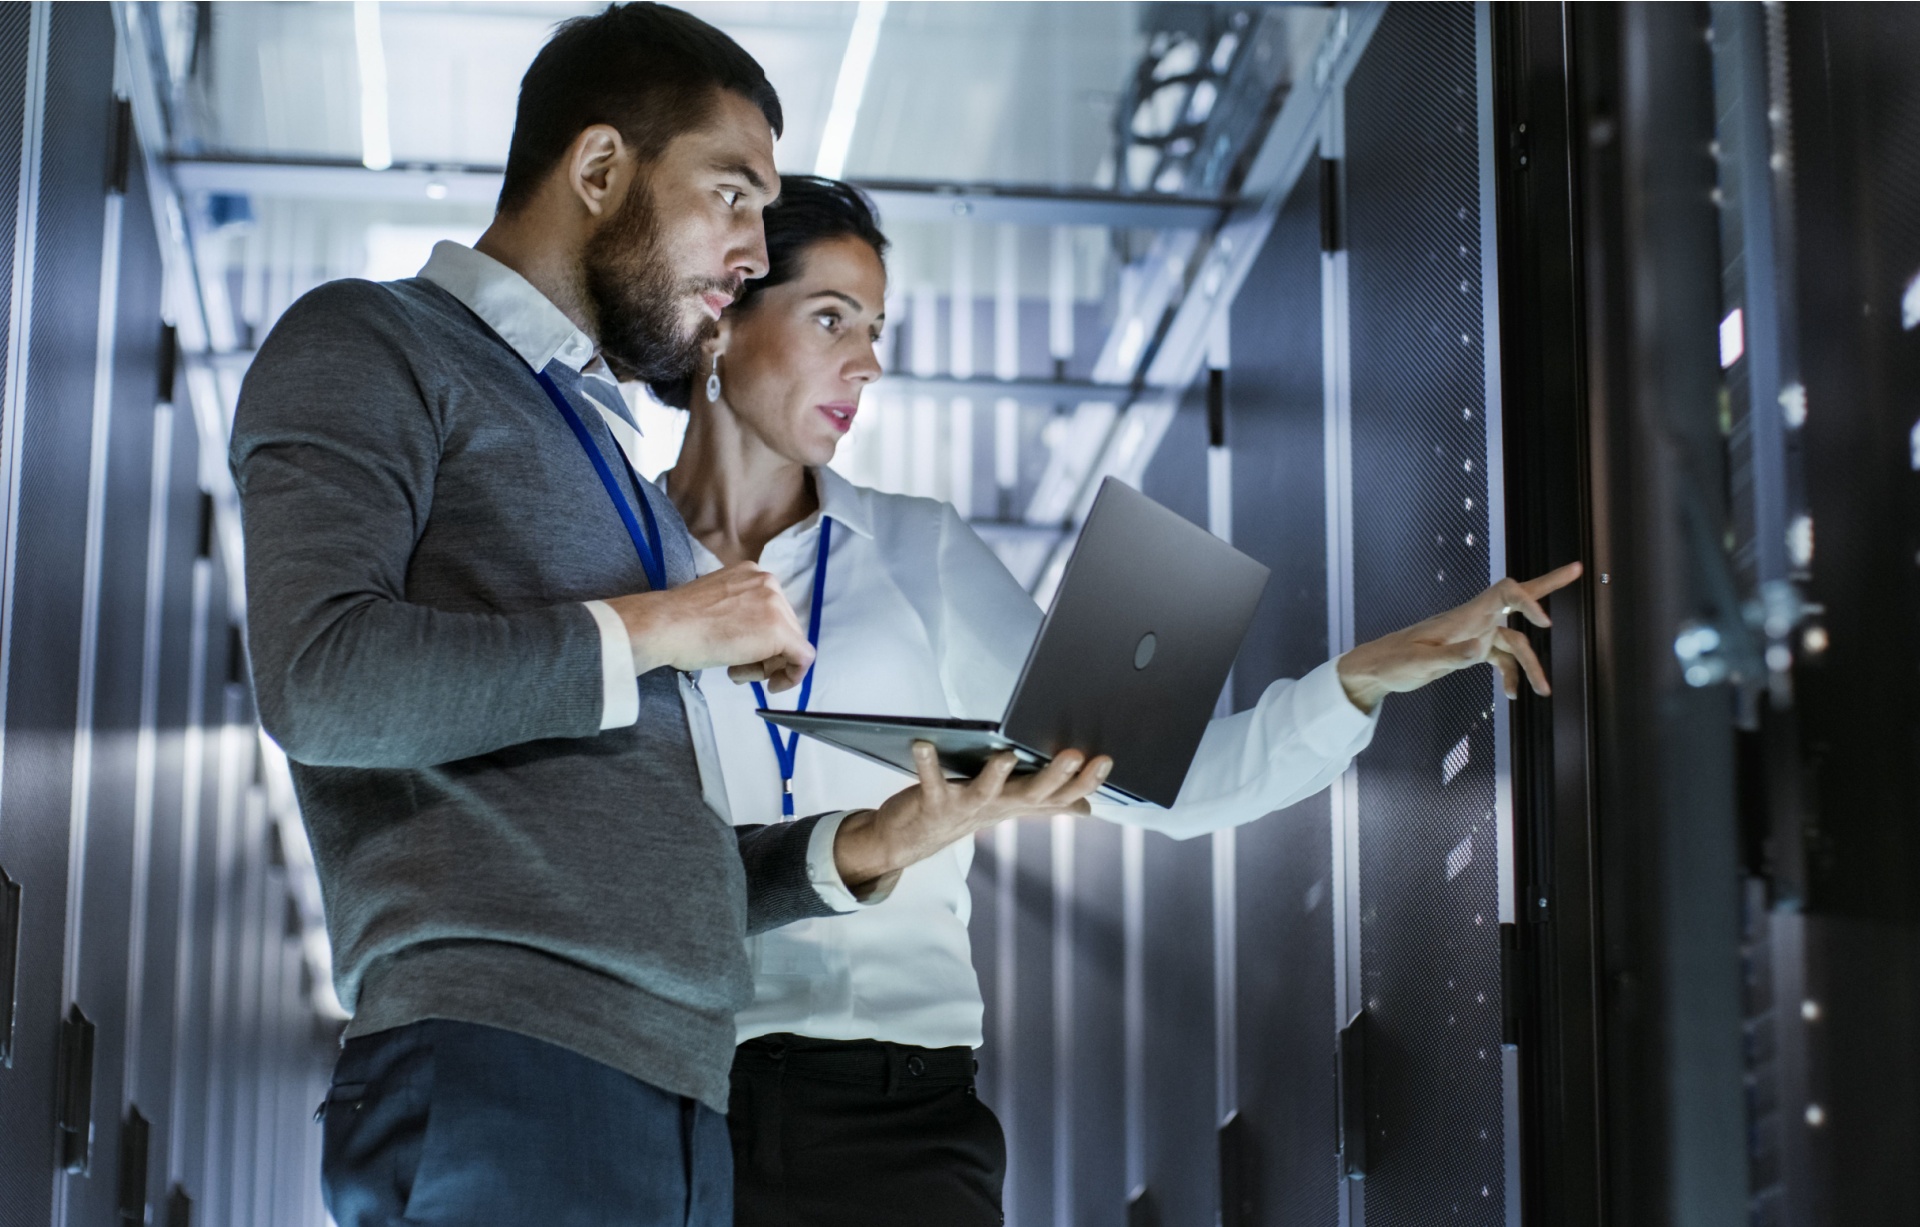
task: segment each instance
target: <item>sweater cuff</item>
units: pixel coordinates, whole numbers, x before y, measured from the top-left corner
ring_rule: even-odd
[[[599,628],[602,651],[603,704],[600,726],[601,731],[631,726],[638,721],[639,709],[636,668],[630,641],[622,620],[605,601],[592,600],[583,603]]]
[[[1324,663],[1299,680],[1292,693],[1296,724],[1306,745],[1326,758],[1346,757],[1358,752],[1356,743],[1362,746],[1370,741],[1385,704],[1377,704],[1371,714],[1361,711],[1348,696],[1339,678],[1336,659]]]
[[[810,835],[807,853],[807,868],[809,878],[823,902],[837,913],[846,913],[876,905],[888,898],[898,880],[898,873],[887,875],[882,884],[864,899],[857,898],[843,881],[836,865],[834,850],[837,833],[842,823],[853,811],[840,811],[821,816]]]

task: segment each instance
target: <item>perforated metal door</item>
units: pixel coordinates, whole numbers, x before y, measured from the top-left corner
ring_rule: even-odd
[[[1482,252],[1482,151],[1475,7],[1467,4],[1395,5],[1384,16],[1346,90],[1345,228],[1349,273],[1353,605],[1355,638],[1363,642],[1468,599],[1487,585],[1495,556],[1490,532],[1487,329]],[[1491,671],[1480,668],[1392,700],[1358,772],[1359,972],[1368,1028],[1367,1099],[1370,1154],[1363,1199],[1368,1227],[1506,1223],[1506,1101],[1501,1042],[1499,816],[1496,769],[1500,714]]]

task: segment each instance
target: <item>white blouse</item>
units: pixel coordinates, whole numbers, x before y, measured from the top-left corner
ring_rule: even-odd
[[[948,504],[859,488],[828,468],[814,471],[822,509],[768,542],[759,563],[779,579],[804,624],[810,606],[821,514],[834,521],[810,711],[1000,719],[1041,621],[1041,611],[990,549]],[[875,1039],[932,1047],[981,1045],[983,1005],[967,938],[972,840],[963,840],[907,870],[886,900],[836,917],[806,921],[748,939],[756,987],[754,1003],[738,1015],[739,1040],[781,1031],[828,1039]],[[1253,709],[1211,723],[1174,807],[1095,805],[1097,817],[1186,837],[1251,821],[1313,794],[1336,778],[1371,738],[1376,722],[1350,704],[1329,661],[1299,681],[1277,680]],[[743,824],[781,821],[782,776],[751,686],[731,684],[723,668],[702,675],[733,821]],[[911,782],[906,776],[804,736],[798,742],[793,788],[797,815],[875,806]],[[695,542],[701,574],[720,568],[719,560]],[[798,690],[771,697],[774,706],[792,708]]]

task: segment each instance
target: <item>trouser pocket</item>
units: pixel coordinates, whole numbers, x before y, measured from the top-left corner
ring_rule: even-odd
[[[397,1221],[403,1216],[417,1173],[428,1120],[432,1067],[431,1049],[409,1027],[352,1040],[336,1068],[335,1079],[319,1111],[323,1132],[322,1185],[326,1205],[339,1227],[371,1227]]]

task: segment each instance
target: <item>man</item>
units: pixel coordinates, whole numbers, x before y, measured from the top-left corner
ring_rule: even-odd
[[[671,504],[625,468],[613,431],[633,429],[610,375],[657,377],[682,371],[742,282],[766,270],[760,213],[779,191],[771,153],[781,109],[757,64],[721,33],[675,9],[632,3],[563,25],[526,74],[497,219],[474,250],[443,243],[418,279],[388,284],[334,282],[297,302],[263,345],[242,391],[230,456],[245,518],[252,663],[263,724],[289,753],[324,889],[341,998],[355,1013],[324,1110],[327,1201],[341,1227],[380,1223],[727,1224],[732,1180],[724,1112],[736,1009],[750,998],[743,935],[880,900],[904,866],[1000,817],[1076,807],[1105,773],[1100,759],[1009,781],[1010,759],[963,786],[932,772],[877,811],[822,816],[734,834],[694,673],[716,665],[782,689],[804,674],[813,653],[777,583],[749,564],[696,579],[687,534]]]

